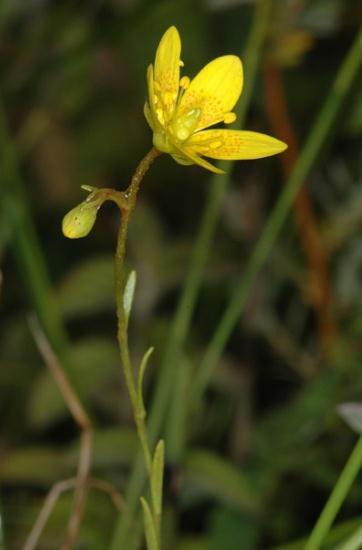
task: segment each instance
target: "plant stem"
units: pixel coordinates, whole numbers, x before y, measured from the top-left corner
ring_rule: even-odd
[[[322,238],[321,231],[308,188],[305,182],[297,193],[294,203],[294,215],[298,232],[298,236],[305,258],[310,280],[309,291],[312,306],[315,311],[321,349],[327,357],[338,338],[338,332],[332,306],[332,292],[329,269],[329,252],[325,243]],[[281,68],[270,58],[264,66],[264,76],[266,91],[266,109],[273,133],[280,139],[288,144],[288,148],[280,158],[284,178],[288,177],[292,171],[299,156],[299,146],[294,126],[288,110]]]
[[[357,550],[361,548],[362,546],[362,527],[360,527],[348,540],[344,542],[343,546],[340,547],[340,550]]]
[[[316,550],[320,547],[328,532],[335,518],[353,483],[362,466],[362,437],[360,437],[355,446],[325,506],[303,550]]]
[[[210,253],[219,216],[221,201],[230,182],[234,162],[219,162],[218,166],[224,170],[225,174],[211,177],[207,201],[193,251],[187,276],[174,318],[160,370],[150,412],[148,430],[150,441],[155,442],[166,417],[166,411],[171,399],[174,385],[175,371],[180,368],[182,353],[190,327],[198,296],[206,263]],[[238,126],[242,128],[252,94],[257,72],[260,56],[267,31],[271,4],[271,0],[259,0],[256,8],[248,41],[243,56],[245,60],[245,72],[246,76],[243,93],[240,101],[235,111],[238,117]],[[142,462],[139,458],[135,463],[128,485],[126,498],[128,509],[132,515],[135,510],[144,480],[142,469]],[[122,547],[133,544],[129,538],[128,524],[124,517],[120,516],[112,542],[111,550],[117,550]],[[180,457],[183,444],[179,439],[178,433],[170,423],[167,430],[167,441],[168,457],[175,461]],[[178,416],[172,415],[173,419]]]
[[[257,275],[267,259],[276,239],[289,212],[292,203],[300,187],[315,163],[328,137],[342,105],[359,71],[362,61],[362,26],[343,62],[336,79],[304,146],[299,158],[274,208],[267,221],[263,231],[245,268],[243,276],[232,295],[217,328],[214,333],[198,371],[198,375],[193,384],[194,402],[198,403],[212,375],[213,371],[219,360],[232,331],[245,305],[251,287]]]
[[[130,219],[135,206],[138,192],[140,184],[144,176],[157,156],[161,154],[157,149],[153,148],[150,151],[139,164],[126,191],[122,195],[127,201],[127,209],[123,203],[119,205],[122,212],[121,221],[117,241],[117,246],[115,258],[115,287],[118,328],[117,333],[122,365],[127,387],[129,393],[138,434],[141,444],[145,462],[148,473],[150,475],[152,459],[147,439],[147,432],[145,422],[145,414],[140,409],[137,397],[137,392],[131,360],[129,352],[128,339],[128,322],[125,313],[123,303],[123,298],[125,279],[125,275],[123,271],[127,236]]]
[[[225,175],[212,175],[209,195],[193,251],[190,266],[171,330],[161,369],[161,375],[157,385],[150,417],[150,431],[151,437],[159,430],[165,414],[165,410],[170,399],[170,392],[177,389],[173,383],[175,375],[175,370],[179,368],[183,348],[190,329],[192,318],[201,284],[205,267],[210,251],[219,216],[221,202],[226,189],[230,182],[234,162],[224,162],[217,165],[225,171]],[[260,0],[257,5],[251,30],[245,52],[245,85],[241,99],[235,111],[238,118],[238,127],[243,127],[247,110],[251,99],[261,52],[267,29],[270,10],[270,1]],[[172,438],[167,438],[169,456],[176,460],[176,453],[174,457],[172,442],[177,432],[170,427],[167,434]]]
[[[201,284],[206,262],[210,252],[217,223],[222,199],[226,188],[229,184],[234,163],[230,162],[221,162],[217,165],[224,170],[225,174],[211,177],[207,201],[193,251],[189,269],[184,286],[172,324],[158,379],[149,417],[148,430],[150,442],[155,442],[165,419],[167,407],[171,401],[175,371],[180,368],[180,362],[184,345],[190,329],[192,318]],[[271,4],[271,0],[259,0],[256,7],[251,30],[243,57],[245,56],[245,83],[242,97],[235,111],[238,117],[238,126],[242,128],[250,101],[256,77],[259,60],[268,26]],[[126,495],[128,516],[120,516],[110,549],[115,550],[132,545],[128,530],[130,518],[134,515],[144,480],[142,459],[138,458],[135,463],[128,486]],[[167,442],[168,454],[174,462],[180,457],[183,443],[174,440],[173,433],[177,438],[177,430],[170,424],[167,431]],[[178,422],[177,415],[172,415]]]
[[[205,266],[211,250],[214,235],[219,217],[221,202],[230,183],[235,162],[223,162],[218,164],[226,173],[222,175],[212,175],[210,185],[210,191],[201,224],[192,254],[190,267],[176,314],[161,370],[161,376],[157,386],[150,418],[150,433],[159,428],[161,424],[165,409],[168,403],[176,405],[178,399],[171,394],[178,391],[177,385],[172,383],[176,375],[175,370],[182,368],[182,355],[186,339],[189,333],[193,314],[202,282]],[[246,115],[252,96],[264,43],[267,33],[271,10],[271,0],[259,0],[256,6],[249,36],[242,58],[245,59],[245,80],[243,92],[239,102],[235,110],[238,122],[235,128],[243,128]],[[184,451],[185,440],[173,423],[173,418],[176,423],[183,422],[172,413],[168,417],[167,432],[166,437],[169,460],[175,463],[180,460]],[[189,408],[185,405],[183,413],[188,414]]]

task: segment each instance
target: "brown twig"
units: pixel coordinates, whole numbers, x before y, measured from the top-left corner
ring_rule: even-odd
[[[87,490],[87,481],[89,477],[92,449],[92,428],[90,420],[79,399],[62,369],[58,359],[50,345],[36,318],[32,317],[30,321],[30,327],[39,350],[46,364],[53,376],[64,398],[75,421],[78,425],[81,431],[80,446],[80,452],[78,464],[77,479],[74,498],[73,509],[68,523],[66,539],[62,549],[65,550],[70,550],[74,544],[79,531],[80,524],[83,514]]]
[[[78,487],[78,478],[74,477],[56,483],[49,492],[44,502],[43,506],[24,546],[23,545],[23,550],[33,550],[36,546],[55,505],[61,494],[68,490],[72,490]],[[124,501],[122,495],[109,483],[105,481],[92,478],[87,481],[87,487],[92,487],[109,495],[109,496],[117,511],[121,511],[124,506]]]
[[[23,550],[33,550],[35,547],[48,520],[56,502],[61,494],[67,490],[75,488],[77,483],[77,478],[72,478],[60,481],[54,484],[47,496],[35,523],[23,547]]]
[[[81,520],[83,515],[87,493],[87,483],[91,465],[92,443],[92,432],[91,425],[85,424],[81,428],[82,431],[80,439],[80,450],[77,475],[78,482],[75,491],[73,509],[68,523],[66,540],[63,546],[63,550],[70,550],[75,542],[79,531]]]
[[[336,338],[337,330],[331,306],[331,290],[328,266],[328,254],[323,242],[311,201],[305,184],[300,190],[295,200],[294,212],[299,230],[300,240],[310,269],[311,279],[309,288],[312,305],[316,313],[321,343],[324,351],[328,351]],[[287,108],[284,89],[280,71],[273,61],[269,60],[265,65],[266,105],[267,112],[272,129],[277,136],[288,144],[288,148],[280,158],[285,175],[289,177],[298,157],[298,143]]]

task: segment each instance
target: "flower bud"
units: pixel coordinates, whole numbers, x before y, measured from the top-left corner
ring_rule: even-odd
[[[72,239],[82,238],[88,235],[92,228],[95,222],[99,206],[100,206],[98,202],[90,202],[84,201],[66,214],[63,219],[62,224],[62,231],[65,237]]]

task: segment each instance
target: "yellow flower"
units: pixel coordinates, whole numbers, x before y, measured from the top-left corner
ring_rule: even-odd
[[[236,116],[232,111],[241,94],[243,83],[243,72],[241,60],[237,56],[227,55],[214,59],[201,70],[192,81],[186,76],[180,77],[180,67],[184,66],[180,58],[181,48],[180,35],[173,25],[164,34],[157,49],[154,66],[150,65],[147,70],[148,98],[144,110],[146,118],[153,132],[153,144],[158,150],[171,154],[176,161],[182,164],[197,164],[215,173],[223,172],[205,160],[204,155],[213,159],[228,160],[255,159],[269,156],[282,152],[287,146],[282,142],[270,136],[254,132],[222,129],[204,129],[222,122],[228,124],[236,121]]]

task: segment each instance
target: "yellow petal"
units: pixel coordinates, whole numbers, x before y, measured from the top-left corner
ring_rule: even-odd
[[[149,100],[150,113],[154,124],[160,126],[160,123],[162,123],[163,116],[160,108],[156,109],[157,103],[157,99],[155,94],[154,85],[154,77],[153,66],[152,64],[148,66],[146,75],[147,75],[148,94]],[[146,112],[145,114],[146,118],[150,125],[149,119],[147,117]],[[150,127],[154,129],[153,126]],[[161,118],[161,121],[158,119]]]
[[[242,131],[223,129],[219,130],[215,129],[202,131],[191,136],[187,142],[187,146],[192,148],[197,154],[204,155],[213,159],[226,160],[237,160],[256,159],[266,157],[277,154],[283,151],[287,148],[286,144],[268,135],[250,131]]]
[[[243,80],[243,72],[241,60],[237,56],[231,55],[227,55],[215,59],[206,65],[196,76],[191,82],[184,94],[177,109],[177,118],[185,116],[189,112],[194,109],[201,109],[201,115],[196,129],[201,129],[217,123],[223,120],[225,115],[232,110],[240,95],[242,90]]]
[[[167,119],[173,112],[175,107],[179,89],[180,63],[181,43],[179,33],[175,27],[171,26],[162,37],[156,52],[154,70],[155,90],[160,99]]]
[[[155,123],[151,109],[147,101],[146,101],[144,105],[144,114],[147,121],[152,130],[155,131]]]

